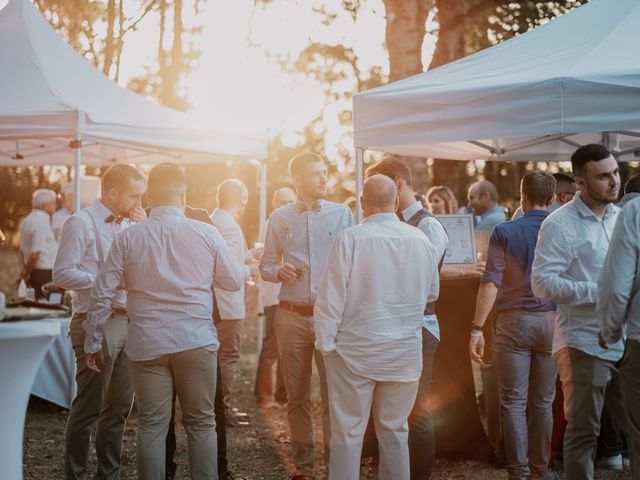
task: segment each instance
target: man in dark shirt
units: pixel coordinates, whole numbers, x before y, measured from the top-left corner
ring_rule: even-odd
[[[517,220],[496,226],[490,240],[486,270],[481,280],[469,347],[472,360],[481,363],[484,350],[483,326],[493,306],[499,312],[495,330],[495,360],[498,368],[506,462],[510,480],[534,478],[544,479],[551,475],[548,469],[552,428],[552,404],[555,394],[556,369],[551,353],[555,321],[555,303],[535,298],[531,288],[531,273],[538,233],[543,222],[549,214],[548,209],[554,199],[555,179],[550,175],[539,172],[528,172],[521,181],[521,204],[525,215]]]

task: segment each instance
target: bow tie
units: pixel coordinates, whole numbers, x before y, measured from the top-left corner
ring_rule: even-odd
[[[319,201],[316,201],[310,206],[303,202],[298,203],[296,208],[298,213],[304,213],[309,210],[316,212],[320,212],[321,208],[321,205]]]
[[[124,217],[122,216],[116,216],[113,214],[111,214],[105,218],[105,223],[112,223],[121,224],[124,219]]]

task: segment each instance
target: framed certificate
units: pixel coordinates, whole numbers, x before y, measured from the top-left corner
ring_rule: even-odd
[[[474,239],[474,224],[473,215],[459,215],[437,215],[436,217],[444,227],[449,239],[444,260],[444,264],[472,264],[476,262],[476,249]]]

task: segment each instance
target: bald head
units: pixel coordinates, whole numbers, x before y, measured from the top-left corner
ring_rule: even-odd
[[[217,189],[217,199],[218,207],[238,215],[243,213],[248,200],[248,191],[246,185],[241,181],[237,179],[228,179],[220,184]]]
[[[395,182],[387,176],[381,174],[377,174],[369,177],[364,184],[362,193],[361,202],[364,217],[377,213],[395,213],[397,206],[397,198],[398,194]]]
[[[295,202],[297,198],[296,194],[291,188],[283,187],[276,190],[273,195],[272,200],[272,206],[274,210],[286,205],[290,204]]]
[[[498,193],[496,187],[490,181],[479,181],[471,185],[468,191],[468,205],[472,208],[475,215],[482,215],[489,210],[497,206],[498,198]]]

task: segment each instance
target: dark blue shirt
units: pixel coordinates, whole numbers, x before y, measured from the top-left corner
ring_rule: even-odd
[[[480,281],[493,283],[499,288],[495,303],[495,309],[501,311],[517,309],[532,312],[544,312],[556,310],[556,305],[552,302],[536,298],[531,289],[531,273],[538,233],[543,222],[550,213],[543,210],[529,210],[523,217],[496,226],[490,239],[486,270]]]

